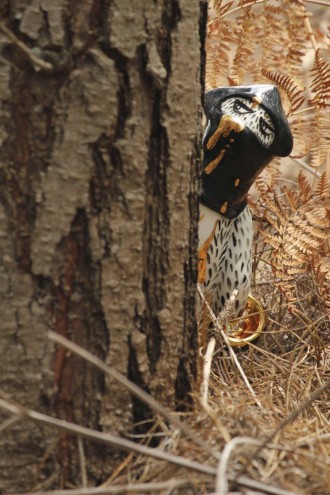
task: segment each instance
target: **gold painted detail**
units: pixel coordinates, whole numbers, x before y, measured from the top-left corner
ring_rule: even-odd
[[[208,175],[209,174],[215,169],[222,159],[226,152],[226,151],[224,148],[220,153],[213,161],[209,163],[205,169],[205,171]]]
[[[199,218],[199,222],[202,222],[204,220],[205,216],[205,214],[203,213],[201,213]]]
[[[231,346],[236,346],[241,347],[246,345],[258,337],[264,329],[267,323],[267,317],[260,301],[250,294],[249,294],[246,305],[245,312],[242,319],[238,321],[229,323],[226,329],[228,333],[228,340]]]
[[[215,232],[217,225],[217,221],[216,221],[213,228],[212,232],[206,240],[198,251],[198,283],[203,284],[204,284],[206,277],[207,254],[209,248],[211,244],[214,237]]]
[[[228,202],[224,202],[226,203],[223,203],[220,209],[220,211],[223,215],[226,211],[228,206]]]
[[[236,188],[237,186],[238,188],[239,182],[240,184],[240,179],[236,179],[234,184]]]
[[[236,120],[230,115],[224,114],[221,119],[218,127],[214,133],[209,139],[207,143],[207,149],[210,150],[216,145],[218,141],[221,136],[227,137],[231,131],[238,132],[242,131],[246,125]]]
[[[254,96],[252,100],[252,109],[254,109],[258,107],[261,103],[261,99],[259,97],[255,96]]]

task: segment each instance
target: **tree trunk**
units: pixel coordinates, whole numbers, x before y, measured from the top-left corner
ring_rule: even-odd
[[[52,329],[88,349],[134,381],[170,408],[180,408],[187,400],[195,371],[196,335],[194,308],[196,269],[197,164],[200,145],[201,84],[200,72],[206,4],[188,0],[136,0],[133,11],[130,0],[57,0],[6,0],[0,7],[1,24],[0,39],[0,171],[1,177],[0,230],[1,349],[0,378],[1,394],[33,409],[88,426],[122,433],[149,414],[119,384],[107,379],[80,359],[47,341],[46,330]],[[0,490],[29,490],[50,480],[49,488],[79,483],[76,438],[50,433],[19,421],[2,431],[0,439]],[[114,466],[115,453],[88,445],[87,452],[89,481],[100,482]]]

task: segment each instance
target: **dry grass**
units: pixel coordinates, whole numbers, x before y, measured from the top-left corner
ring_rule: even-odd
[[[98,367],[105,373],[115,377],[143,402],[147,403],[157,413],[148,434],[143,435],[139,443],[55,419],[4,400],[0,400],[0,407],[11,414],[11,420],[2,425],[2,429],[9,427],[12,421],[32,421],[49,428],[70,432],[78,436],[81,468],[81,489],[44,492],[55,495],[84,495],[115,493],[170,493],[182,489],[184,493],[217,493],[223,495],[231,493],[252,493],[256,494],[271,493],[280,495],[299,494],[326,495],[329,491],[330,438],[329,421],[329,401],[330,379],[327,375],[330,353],[321,336],[311,341],[308,337],[308,328],[297,321],[301,328],[292,332],[288,316],[288,325],[273,333],[273,321],[259,343],[234,351],[255,394],[248,389],[224,343],[219,338],[213,360],[213,369],[209,382],[208,402],[201,398],[200,389],[194,392],[194,411],[183,414],[168,411],[97,358],[61,336],[50,332],[49,337]],[[87,488],[88,480],[83,444],[83,438],[115,447],[128,452],[127,456],[116,468],[109,479],[98,488]],[[160,441],[157,448],[147,446],[156,438]]]

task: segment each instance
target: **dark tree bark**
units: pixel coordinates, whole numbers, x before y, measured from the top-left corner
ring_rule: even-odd
[[[194,310],[196,271],[196,202],[198,152],[200,144],[201,84],[200,79],[201,43],[205,13],[204,5],[190,0],[138,0],[132,4],[130,0],[8,0],[1,3],[0,60],[0,198],[0,288],[1,292],[0,365],[0,389],[5,396],[34,409],[88,426],[122,433],[148,414],[122,387],[104,377],[80,359],[53,345],[46,338],[46,329],[53,329],[99,356],[171,408],[179,408],[187,402],[195,371],[196,337]],[[20,421],[3,432],[0,437],[0,489],[26,490],[53,476],[51,487],[79,482],[76,438],[47,432]],[[98,482],[114,467],[114,454],[107,461],[105,449],[86,445],[90,479]]]

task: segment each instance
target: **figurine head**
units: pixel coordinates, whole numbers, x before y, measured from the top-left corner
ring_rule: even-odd
[[[292,150],[293,142],[287,119],[282,107],[278,90],[274,85],[253,85],[249,86],[223,87],[206,92],[204,109],[208,121],[203,138],[203,149],[204,153],[202,179],[201,200],[205,205],[229,218],[233,218],[239,215],[246,205],[248,191],[256,178],[267,164],[276,156],[288,156]]]

